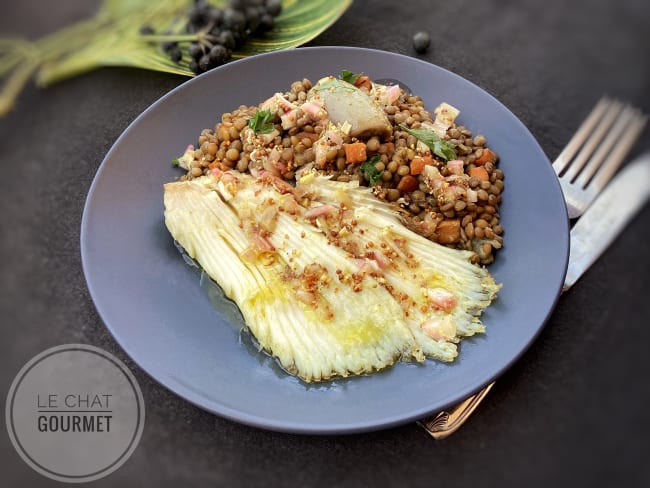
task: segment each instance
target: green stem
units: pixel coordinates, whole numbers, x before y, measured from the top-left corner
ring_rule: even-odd
[[[29,60],[17,68],[7,80],[0,93],[0,117],[4,116],[12,109],[19,94],[40,64],[34,60]]]
[[[44,59],[50,60],[89,44],[111,25],[110,19],[103,16],[96,16],[95,18],[72,25],[38,40],[33,43],[36,48]]]
[[[26,40],[21,38],[0,38],[0,51],[4,51],[8,50],[12,51],[18,49],[30,43]]]
[[[10,71],[18,64],[19,64],[22,58],[18,53],[11,53],[10,55],[4,56],[0,62],[0,78]]]
[[[39,87],[45,87],[55,83],[87,72],[102,67],[101,59],[90,57],[74,56],[61,62],[44,63],[36,76],[36,82]]]
[[[174,34],[164,35],[146,34],[148,35],[140,35],[140,39],[147,42],[185,42],[200,41],[203,35],[199,34],[194,34],[178,35]]]

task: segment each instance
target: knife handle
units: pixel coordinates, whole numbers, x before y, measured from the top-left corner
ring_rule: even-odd
[[[434,439],[439,440],[446,438],[460,428],[482,401],[494,385],[494,381],[485,387],[477,393],[469,397],[460,403],[447,410],[444,410],[432,417],[415,422],[427,431]]]

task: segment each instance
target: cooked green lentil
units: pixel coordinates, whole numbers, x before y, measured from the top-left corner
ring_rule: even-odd
[[[502,247],[504,230],[500,224],[499,207],[504,186],[504,173],[497,167],[498,155],[488,147],[487,138],[453,122],[442,139],[454,145],[458,161],[462,161],[462,175],[456,179],[452,165],[433,153],[427,162],[458,190],[435,196],[424,174],[415,170],[414,160],[421,158],[417,138],[405,131],[404,125],[411,129],[418,129],[433,124],[435,118],[427,109],[421,97],[400,90],[396,101],[382,108],[393,128],[391,137],[347,138],[346,143],[364,143],[367,160],[373,159],[377,176],[373,187],[376,197],[389,201],[400,208],[410,228],[431,240],[453,248],[475,251],[477,263],[488,264],[494,261],[494,251]],[[213,168],[230,169],[254,173],[266,169],[254,156],[259,147],[247,140],[244,133],[249,121],[260,108],[261,104],[257,106],[241,106],[229,113],[224,113],[213,129],[204,129],[199,135],[197,148],[192,152],[193,159],[181,179],[190,179],[209,173]],[[270,151],[276,150],[278,157],[278,176],[290,181],[295,179],[297,172],[308,165],[316,165],[315,143],[327,129],[327,120],[319,120],[298,109],[295,123],[287,130],[283,130],[279,116],[273,120],[277,134],[265,146]],[[316,168],[339,181],[356,181],[369,187],[368,171],[364,172],[358,162],[348,162],[344,149],[331,148],[325,152],[325,163]],[[285,100],[297,104],[304,103],[313,84],[309,79],[292,82],[289,90],[282,94]],[[370,87],[361,85],[359,89],[368,92]]]

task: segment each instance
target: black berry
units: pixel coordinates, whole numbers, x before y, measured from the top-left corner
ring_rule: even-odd
[[[169,52],[170,59],[174,62],[178,63],[182,58],[182,53],[179,47],[173,47]]]
[[[228,50],[223,46],[218,44],[213,46],[209,53],[209,57],[212,65],[220,65],[226,62],[229,55]]]
[[[198,63],[201,70],[206,71],[212,68],[213,67],[212,62],[209,55],[205,54],[207,55],[204,55],[200,58]]]
[[[199,61],[198,60],[203,54],[203,50],[200,45],[196,43],[192,43],[189,47],[188,49],[188,53],[192,59]]]
[[[412,40],[415,51],[419,53],[424,53],[428,48],[430,44],[430,38],[428,33],[423,31],[418,31],[420,32],[415,33]]]

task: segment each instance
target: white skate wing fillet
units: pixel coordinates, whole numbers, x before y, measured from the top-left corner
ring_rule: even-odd
[[[337,376],[368,373],[387,367],[399,359],[423,361],[427,357],[451,362],[457,355],[456,343],[462,338],[485,330],[478,317],[495,297],[499,287],[486,270],[469,262],[470,252],[452,250],[429,241],[406,228],[393,208],[356,184],[335,182],[314,174],[303,176],[295,188],[270,175],[259,178],[230,171],[183,182],[165,184],[165,222],[172,236],[239,307],[249,328],[263,348],[278,359],[285,369],[307,381],[325,380]]]

